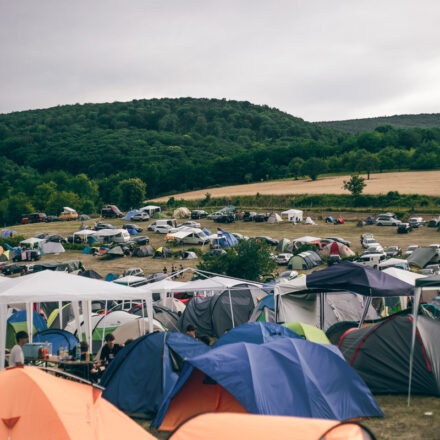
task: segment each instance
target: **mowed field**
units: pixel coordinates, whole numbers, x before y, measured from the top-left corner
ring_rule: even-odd
[[[386,227],[370,226],[360,228],[356,226],[356,220],[364,217],[368,214],[350,214],[349,221],[342,225],[327,225],[317,219],[318,214],[309,213],[318,224],[314,226],[283,223],[276,225],[270,225],[266,223],[246,223],[241,221],[226,225],[214,223],[210,220],[202,220],[202,225],[215,232],[217,225],[229,232],[236,232],[249,236],[267,235],[277,239],[285,237],[291,239],[306,235],[311,235],[324,238],[334,236],[342,237],[352,242],[352,247],[356,252],[361,250],[359,238],[361,233],[372,232],[383,246],[397,245],[405,249],[410,244],[427,245],[440,242],[440,233],[434,228],[424,227],[405,235],[396,234],[396,227]],[[362,422],[369,427],[378,439],[390,440],[401,439],[440,439],[440,398],[415,396],[411,408],[406,407],[406,396],[376,396],[379,404],[386,415],[384,419],[372,419]],[[178,266],[196,267],[198,260],[183,261],[176,259],[163,259],[125,257],[111,260],[103,260],[97,257],[82,254],[81,251],[68,251],[63,254],[43,256],[42,261],[65,261],[71,259],[80,259],[87,269],[93,269],[102,275],[112,272],[122,273],[128,267],[140,267],[147,273],[161,272],[165,265],[169,271],[173,262]],[[79,229],[81,222],[59,222],[46,224],[19,225],[12,227],[25,237],[31,237],[40,232],[46,232],[68,236]],[[141,233],[149,236],[151,245],[156,248],[165,244],[163,235],[145,231]],[[120,227],[126,222],[122,220],[109,220],[108,222]],[[160,439],[168,439],[168,434],[155,432],[152,433]],[[147,430],[150,423],[139,421]],[[138,224],[146,229],[148,222]],[[182,279],[186,281],[190,279],[189,273]],[[85,223],[92,226],[95,221],[90,221]],[[281,266],[279,272],[285,269]]]
[[[204,198],[208,191],[213,198],[217,197],[254,195],[258,193],[265,195],[308,194],[349,194],[349,192],[343,189],[343,181],[347,180],[350,176],[334,176],[320,178],[315,181],[305,179],[272,181],[265,182],[205,189],[172,195],[177,199],[194,200]],[[385,194],[390,191],[397,191],[402,194],[420,194],[434,196],[440,196],[440,171],[428,171],[424,172],[400,172],[371,174],[370,179],[365,181],[367,185],[364,190],[363,194]],[[159,202],[166,202],[170,196],[153,199]]]

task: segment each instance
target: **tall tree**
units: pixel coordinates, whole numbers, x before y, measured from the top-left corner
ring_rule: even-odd
[[[352,175],[350,179],[346,181],[344,179],[343,184],[343,188],[349,191],[354,197],[358,197],[363,191],[366,185],[365,180],[363,177],[356,175]]]
[[[121,209],[126,210],[132,208],[138,207],[142,202],[145,198],[146,190],[146,185],[141,179],[137,178],[123,179],[118,185],[119,197],[119,205]]]
[[[312,157],[305,162],[302,167],[302,174],[310,177],[313,181],[317,179],[319,175],[324,173],[328,170],[327,162],[324,160],[316,157]]]

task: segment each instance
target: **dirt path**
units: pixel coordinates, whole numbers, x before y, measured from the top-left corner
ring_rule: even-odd
[[[177,199],[183,199],[190,200],[203,198],[208,191],[213,197],[255,195],[256,193],[273,195],[296,194],[348,194],[348,191],[342,189],[343,181],[347,180],[347,176],[324,177],[315,181],[306,180],[302,179],[297,181],[291,180],[274,181],[207,189],[177,194],[173,195]],[[440,196],[440,171],[427,171],[425,172],[411,172],[371,174],[370,180],[366,180],[367,185],[363,192],[366,194],[375,194],[386,193],[390,191],[397,191],[402,194],[421,194],[433,196]],[[161,198],[153,199],[156,201],[168,201],[169,195]]]

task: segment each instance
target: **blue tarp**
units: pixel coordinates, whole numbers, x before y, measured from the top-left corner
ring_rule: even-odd
[[[136,230],[132,229],[127,229],[128,233],[132,236],[134,235],[138,235],[138,232]]]
[[[37,332],[42,330],[47,329],[47,325],[43,318],[37,312],[33,311],[33,324]],[[8,322],[12,324],[15,323],[27,322],[26,310],[21,310],[16,312],[8,318]]]
[[[285,327],[275,323],[267,322],[250,322],[239,326],[231,330],[218,339],[212,347],[215,348],[223,345],[241,342],[246,342],[256,344],[261,344],[269,342],[279,338],[287,338],[302,339],[299,335],[293,331]]]
[[[129,211],[126,215],[124,219],[127,220],[131,220],[131,218],[135,215],[139,213],[141,213],[141,211],[137,210],[133,210]]]
[[[227,244],[228,245],[223,247],[232,247],[238,245],[238,240],[235,236],[230,233],[226,232],[219,228],[217,228],[217,232],[219,236],[220,235],[225,238]]]
[[[341,263],[322,270],[313,272],[306,276],[306,284],[308,289],[344,291],[351,291],[362,295],[375,297],[398,296],[411,296],[415,293],[413,286],[383,272],[372,268],[347,261]]]
[[[42,343],[47,342],[52,343],[52,353],[57,353],[59,348],[62,346],[65,347],[67,346],[69,351],[73,350],[79,342],[77,338],[72,334],[64,330],[56,329],[47,329],[36,333],[33,337],[33,342],[40,342]]]
[[[206,352],[210,350],[208,346],[184,334],[173,332],[158,332],[138,338],[122,349],[102,375],[101,383],[106,389],[102,396],[122,410],[131,414],[139,414],[146,415],[157,412],[164,398],[170,391],[178,380],[179,365],[182,366],[183,360]]]
[[[205,234],[209,236],[213,234],[212,233],[209,229],[205,227],[205,228],[202,229],[202,230]]]
[[[6,230],[2,231],[1,237],[4,238],[8,238],[12,236],[13,234],[17,234],[17,231],[13,230]]]
[[[113,273],[108,273],[105,277],[105,281],[107,281],[111,282],[119,278],[119,274]]]
[[[152,424],[153,428],[160,426],[172,400],[189,378],[194,368],[198,369],[231,393],[248,412],[253,414],[307,417],[338,420],[372,416],[384,416],[370,391],[358,374],[346,363],[339,350],[334,346],[313,343],[302,339],[281,338],[274,341],[260,345],[245,343],[225,345],[211,350],[207,353],[190,359],[185,363],[177,383],[165,400]],[[192,406],[189,400],[186,405]]]

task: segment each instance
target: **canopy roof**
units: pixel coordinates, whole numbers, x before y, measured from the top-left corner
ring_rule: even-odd
[[[1,283],[0,292],[0,304],[18,303],[22,303],[38,301],[43,302],[93,300],[99,299],[106,300],[140,299],[145,296],[145,292],[137,289],[103,281],[75,275],[59,271],[44,270],[39,272],[21,277],[9,279]]]
[[[296,242],[306,243],[310,243],[312,242],[321,240],[321,238],[310,236],[302,236],[304,237],[300,237],[293,240]]]
[[[415,285],[417,287],[424,288],[432,288],[440,290],[440,275],[433,275],[428,277],[422,278],[416,280]]]
[[[350,262],[345,261],[339,264],[331,266],[325,269],[313,272],[303,277],[296,278],[287,282],[281,283],[277,286],[280,294],[285,294],[308,290],[323,291],[351,291],[362,295],[374,297],[411,296],[415,293],[413,286],[381,271],[365,266]]]
[[[413,286],[415,286],[416,280],[420,278],[426,278],[426,276],[424,275],[413,272],[407,271],[409,270],[404,270],[394,267],[390,267],[382,271],[385,273],[399,279],[400,280]]]

